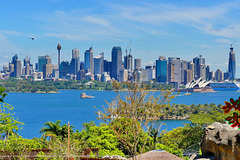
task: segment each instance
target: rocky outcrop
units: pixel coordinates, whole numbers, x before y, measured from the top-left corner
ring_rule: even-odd
[[[216,122],[213,123],[213,124],[205,128],[205,133],[203,139],[201,143],[201,147],[202,153],[204,157],[211,157],[211,159],[216,160],[240,160],[240,130],[233,129],[229,124],[223,124]]]

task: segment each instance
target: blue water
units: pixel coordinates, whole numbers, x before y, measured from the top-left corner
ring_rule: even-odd
[[[96,120],[98,114],[94,113],[98,110],[96,108],[102,109],[102,106],[107,106],[105,101],[111,102],[116,95],[116,93],[111,91],[84,91],[87,95],[91,95],[96,97],[93,99],[79,99],[81,91],[73,90],[60,90],[60,93],[56,94],[43,94],[21,93],[9,93],[5,100],[5,102],[10,104],[14,106],[15,115],[20,121],[25,123],[22,130],[19,131],[19,134],[25,138],[40,137],[39,131],[43,126],[44,122],[51,121],[61,120],[63,125],[69,121],[71,125],[75,125],[75,129],[81,130],[83,122],[95,121],[97,125],[101,122],[98,120]],[[172,102],[178,104],[204,104],[209,103],[224,104],[224,101],[229,101],[230,97],[237,98],[240,94],[240,93],[234,92],[218,92],[214,93],[193,93],[187,96],[184,96],[184,93],[180,93]],[[165,129],[169,130],[185,125],[183,124],[189,122],[186,120],[164,120],[163,123],[168,124],[162,126],[161,130]]]

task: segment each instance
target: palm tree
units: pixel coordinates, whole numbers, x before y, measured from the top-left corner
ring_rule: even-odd
[[[61,122],[62,121],[58,120],[54,123],[55,122],[47,122],[45,123],[43,128],[40,131],[40,133],[44,133],[42,135],[42,137],[49,137],[49,139],[53,139],[52,138],[60,136],[63,139],[67,137],[68,133],[68,126],[69,125],[65,124],[62,126],[61,127]],[[70,131],[72,134],[74,126],[72,124],[70,127]]]

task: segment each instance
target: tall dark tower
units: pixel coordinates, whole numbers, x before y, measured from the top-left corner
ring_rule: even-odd
[[[60,66],[60,55],[61,45],[59,44],[57,45],[58,55],[58,66]]]
[[[229,78],[230,80],[234,80],[235,78],[236,69],[235,54],[233,50],[233,48],[231,44],[229,55],[229,62],[228,66]]]

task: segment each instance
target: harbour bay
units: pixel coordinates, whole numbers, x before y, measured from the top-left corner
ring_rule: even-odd
[[[83,122],[95,121],[97,125],[101,122],[95,118],[97,118],[97,108],[102,110],[102,106],[107,106],[107,103],[104,101],[110,102],[116,97],[116,93],[112,91],[91,91],[69,90],[60,90],[60,93],[56,94],[44,94],[22,93],[9,93],[5,100],[6,103],[8,103],[14,107],[15,116],[18,117],[19,121],[26,123],[18,133],[25,138],[40,137],[39,131],[43,126],[44,122],[51,121],[61,120],[63,125],[69,121],[76,129],[81,130]],[[204,104],[208,103],[223,104],[231,98],[237,99],[240,94],[236,92],[231,91],[223,91],[225,92],[205,93],[192,93],[191,95],[185,96],[184,93],[180,93],[172,102],[178,104],[185,104],[189,105],[194,104]],[[162,122],[166,124],[162,126],[161,130],[165,129],[170,130],[174,128],[180,127],[184,125],[184,124],[189,122],[186,120],[163,120]],[[84,91],[87,95],[91,95],[95,97],[94,99],[81,99],[80,94]],[[154,93],[157,95],[159,92]]]

